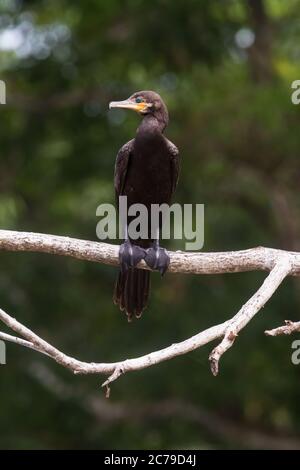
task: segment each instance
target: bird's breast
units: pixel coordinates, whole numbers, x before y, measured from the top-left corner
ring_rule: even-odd
[[[152,204],[170,203],[172,189],[171,178],[171,172],[170,157],[167,148],[162,139],[144,139],[142,143],[136,141],[127,174],[124,194],[128,196],[128,204],[138,203],[142,203],[148,206]]]

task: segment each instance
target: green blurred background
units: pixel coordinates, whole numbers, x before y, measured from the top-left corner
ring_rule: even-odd
[[[175,202],[206,204],[205,250],[237,250],[260,245],[300,250],[299,148],[300,107],[291,104],[291,82],[300,78],[300,0],[151,0],[59,0],[40,1],[0,0],[0,77],[7,85],[7,106],[1,106],[0,144],[0,224],[3,229],[36,231],[96,240],[96,206],[114,200],[112,177],[117,149],[133,136],[140,118],[129,112],[107,111],[110,99],[123,99],[139,89],[152,89],[161,93],[169,108],[171,121],[166,135],[180,147],[182,169]],[[214,344],[168,362],[122,377],[112,387],[111,400],[106,400],[100,386],[103,376],[74,376],[46,358],[11,344],[7,344],[7,365],[1,367],[0,394],[0,448],[44,448],[151,449],[176,448],[300,448],[299,367],[291,364],[292,337],[267,338],[263,330],[282,324],[284,319],[299,319],[300,280],[289,278],[250,325],[242,332],[233,348],[223,357],[219,377],[212,377],[207,357]],[[162,280],[153,274],[151,303],[141,320],[129,324],[111,301],[116,268],[47,255],[0,253],[0,306],[65,352],[87,361],[113,361],[150,352],[181,340],[233,316],[266,277],[262,272],[211,276],[169,274]],[[171,249],[184,249],[183,242],[171,242]]]

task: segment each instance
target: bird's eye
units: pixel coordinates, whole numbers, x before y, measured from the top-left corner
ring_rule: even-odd
[[[135,100],[136,103],[141,103],[145,100],[141,97],[137,97]]]

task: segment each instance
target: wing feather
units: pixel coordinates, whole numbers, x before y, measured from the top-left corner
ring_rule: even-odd
[[[172,195],[173,195],[176,189],[179,177],[180,167],[180,160],[178,148],[173,144],[170,140],[166,139],[168,148],[170,153],[171,168],[172,184]]]
[[[127,173],[130,162],[130,156],[133,151],[134,139],[133,139],[122,146],[117,155],[115,166],[114,180],[114,184],[115,188],[116,198],[123,194],[126,178]]]

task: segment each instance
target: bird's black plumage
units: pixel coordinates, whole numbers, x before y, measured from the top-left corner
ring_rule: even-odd
[[[151,204],[170,203],[177,184],[179,172],[179,155],[177,147],[165,137],[163,133],[168,123],[168,111],[160,96],[156,93],[151,91],[143,91],[133,94],[127,101],[111,103],[111,107],[124,107],[138,111],[143,117],[142,121],[137,130],[136,137],[128,142],[119,150],[116,161],[114,182],[117,199],[121,195],[127,196],[128,207],[136,203],[144,204],[150,213]],[[136,264],[142,257],[151,267],[155,267],[151,260],[161,258],[162,263],[167,262],[168,258],[164,251],[156,244],[153,248],[153,241],[149,235],[149,240],[138,240],[132,241],[135,258],[133,263],[126,269],[121,269],[117,281],[114,294],[114,302],[120,306],[121,310],[125,310],[129,320],[134,315],[139,317],[146,306],[148,298],[150,282],[150,272],[134,268],[132,264]],[[126,246],[120,253],[124,256]],[[156,250],[154,258],[151,250]]]

